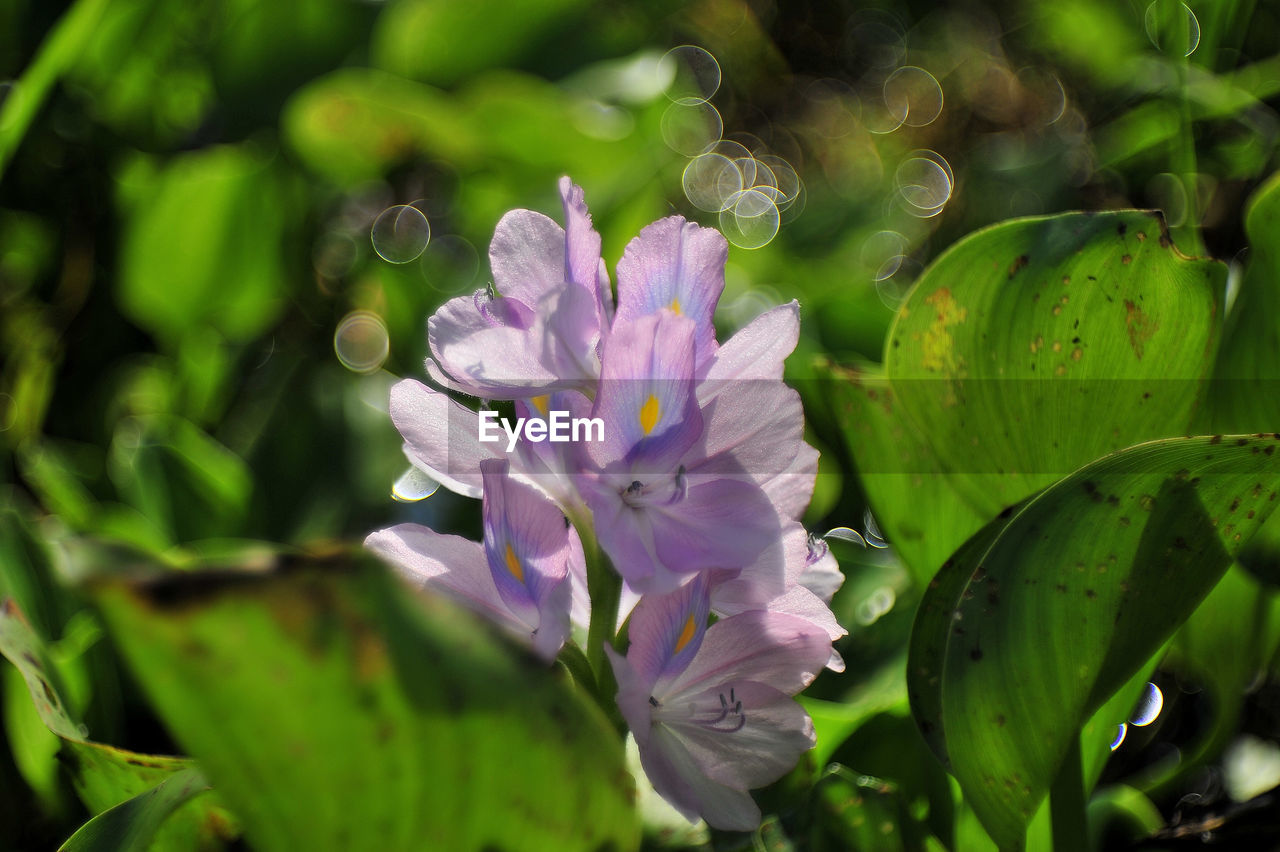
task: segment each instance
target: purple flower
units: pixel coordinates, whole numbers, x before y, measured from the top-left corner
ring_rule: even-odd
[[[765,553],[775,557],[780,587],[782,568],[777,511],[736,454],[746,445],[758,452],[748,463],[775,464],[769,458],[795,456],[801,440],[802,414],[796,397],[793,408],[785,404],[794,393],[777,382],[767,386],[783,395],[770,394],[771,416],[735,419],[728,400],[712,400],[706,412],[699,408],[694,380],[696,323],[665,308],[630,322],[617,322],[605,348],[600,384],[592,414],[604,421],[605,441],[587,446],[597,475],[581,479],[582,496],[593,515],[598,539],[632,589],[642,593],[670,592],[697,571],[737,572]]]
[[[778,591],[772,559],[758,560],[738,575],[712,584],[710,591],[711,610],[718,616],[726,617],[749,611],[765,611],[796,616],[823,630],[832,643],[848,633],[839,625],[829,607],[830,598],[843,582],[844,577],[824,541],[810,537],[798,522],[791,521],[784,525],[783,542],[786,571],[782,589]],[[842,658],[833,647],[826,668],[842,672],[845,666]]]
[[[656,790],[691,821],[699,817],[715,828],[749,831],[759,825],[761,813],[747,791],[772,782],[793,767],[801,754],[815,744],[812,721],[791,696],[805,688],[830,657],[830,641],[825,632],[801,618],[756,610],[720,620],[708,628],[709,591],[704,577],[698,577],[672,594],[643,597],[631,618],[629,649],[625,658],[609,652],[619,686],[617,703],[636,740],[643,767]]]
[[[521,399],[568,388],[591,389],[599,372],[599,347],[611,323],[612,299],[607,271],[600,257],[600,237],[592,228],[581,190],[566,177],[559,183],[567,230],[542,214],[527,210],[510,211],[499,223],[489,249],[494,288],[453,299],[440,307],[428,322],[428,339],[433,358],[427,361],[428,372],[443,385],[479,397],[494,399]]]
[[[722,235],[714,230],[703,228],[677,215],[650,224],[627,246],[618,267],[618,323],[630,322],[665,309],[689,318],[694,322],[695,363],[700,367],[712,359],[717,348],[713,318],[715,308],[724,287],[724,270],[729,246]]]
[[[628,245],[618,268],[618,312],[581,190],[564,177],[560,184],[566,228],[535,212],[515,210],[499,222],[490,250],[495,288],[448,302],[430,319],[428,372],[444,387],[488,399],[512,399],[517,417],[548,435],[557,412],[603,425],[601,436],[582,443],[481,441],[478,413],[417,382],[405,379],[392,389],[390,410],[412,464],[454,491],[483,498],[483,544],[405,524],[372,534],[365,543],[416,582],[443,592],[490,616],[551,660],[568,638],[570,622],[589,625],[586,565],[578,533],[593,537],[623,579],[616,631],[630,615],[626,657],[604,644],[619,685],[616,700],[655,788],[685,815],[723,829],[752,830],[761,816],[748,791],[777,779],[815,742],[812,722],[793,698],[823,667],[844,668],[831,643],[845,634],[827,604],[843,578],[822,541],[811,541],[799,521],[813,493],[819,455],[804,440],[801,397],[783,383],[783,363],[799,341],[799,309],[795,301],[766,312],[719,346],[712,318],[724,287],[727,244],[721,235],[675,216],[650,224]],[[589,651],[599,663],[599,630]]]
[[[364,544],[389,562],[411,582],[438,591],[483,614],[531,644],[538,656],[552,661],[568,636],[572,589],[571,573],[580,577],[585,571],[583,552],[576,532],[567,526],[559,509],[541,493],[509,476],[506,461],[482,461],[484,545],[451,535],[443,535],[417,524],[402,524],[370,534]]]

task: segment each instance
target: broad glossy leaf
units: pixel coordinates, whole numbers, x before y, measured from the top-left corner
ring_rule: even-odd
[[[889,382],[876,367],[850,368],[831,366],[832,392],[830,404],[843,429],[848,446],[858,464],[860,480],[882,529],[918,584],[926,584],[944,560],[984,523],[984,517],[953,487],[954,474],[946,474],[924,439],[904,415]]]
[[[179,808],[193,797],[207,790],[208,786],[201,772],[195,768],[186,768],[169,775],[156,786],[103,812],[86,823],[60,848],[59,852],[131,852],[148,848],[167,819]]]
[[[887,342],[885,368],[899,406],[925,439],[945,470],[959,474],[952,483],[986,519],[1090,461],[1140,441],[1186,434],[1202,378],[1207,378],[1216,341],[1217,297],[1227,268],[1218,262],[1185,258],[1171,244],[1159,213],[1125,211],[1099,214],[1076,213],[1006,222],[978,232],[953,245],[923,274],[898,315]]]
[[[1214,377],[1201,431],[1218,433],[1270,431],[1280,429],[1280,173],[1268,180],[1250,200],[1244,221],[1251,252],[1237,295],[1224,324],[1223,342],[1215,366]],[[1280,585],[1280,516],[1275,516],[1240,554],[1240,562],[1273,585]]]
[[[959,566],[970,566],[979,563],[1014,515],[1022,509],[1021,505],[1003,512],[972,537],[946,561],[930,582],[917,610],[909,644],[907,690],[912,711],[924,739],[942,764],[950,769],[951,759],[948,753],[943,725],[942,679],[947,653],[954,631],[955,603],[963,594],[969,581],[969,573]]]
[[[623,763],[623,746],[598,709],[556,676],[495,636],[472,616],[436,599],[420,599],[367,557],[343,556],[326,560],[296,559],[271,572],[168,574],[147,582],[104,579],[95,589],[114,637],[159,714],[242,820],[249,843],[260,850],[576,849],[633,848],[637,841],[632,782]]]
[[[1002,846],[1016,846],[1084,721],[1146,663],[1221,577],[1237,551],[1280,503],[1280,437],[1264,435],[1171,439],[1136,446],[1091,463],[1034,498],[998,532],[982,531],[992,543],[967,545],[935,579],[919,609],[908,669],[908,687],[918,721],[937,725],[952,769],[986,828]]]
[[[1216,344],[1216,295],[1226,270],[1220,263],[1184,258],[1169,241],[1158,214],[1126,211],[1096,214],[1072,214],[1011,221],[975,233],[946,251],[924,272],[889,331],[883,371],[834,369],[834,407],[843,408],[846,436],[867,494],[880,522],[918,580],[927,580],[950,553],[1000,512],[1103,454],[1149,439],[1185,434]]]

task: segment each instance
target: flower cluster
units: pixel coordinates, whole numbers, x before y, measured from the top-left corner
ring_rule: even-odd
[[[825,667],[844,667],[831,642],[843,634],[827,604],[843,578],[823,542],[809,537],[798,520],[812,494],[818,453],[803,440],[803,412],[798,395],[782,381],[783,362],[799,339],[798,306],[794,301],[766,312],[721,345],[712,318],[723,287],[728,244],[719,233],[675,216],[654,222],[628,245],[617,267],[617,301],[580,188],[561,179],[565,227],[531,210],[513,210],[499,221],[490,249],[493,287],[447,302],[428,321],[428,374],[443,388],[507,406],[526,424],[549,424],[558,414],[599,424],[593,438],[556,442],[479,440],[477,412],[423,383],[404,379],[391,390],[391,414],[412,465],[451,489],[482,500],[483,542],[475,542],[408,523],[373,533],[365,543],[415,582],[453,597],[496,621],[550,662],[572,641],[574,624],[587,630],[587,658],[597,686],[605,685],[637,743],[644,768],[658,792],[688,817],[723,829],[749,830],[761,816],[748,791],[781,777],[814,742],[813,723],[793,698]]]

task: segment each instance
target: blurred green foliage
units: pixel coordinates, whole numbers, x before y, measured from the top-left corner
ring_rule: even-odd
[[[833,848],[874,828],[905,848],[978,848],[988,840],[971,807],[927,754],[909,716],[905,660],[913,613],[936,569],[999,511],[1052,482],[1052,475],[1002,490],[950,469],[970,446],[939,449],[924,432],[979,431],[1016,466],[1044,448],[1045,426],[1008,426],[1029,402],[982,405],[942,430],[924,399],[903,399],[885,346],[896,312],[926,265],[966,234],[1008,218],[1078,209],[1161,208],[1176,246],[1226,264],[1162,260],[1161,278],[1125,284],[1152,301],[1160,280],[1195,273],[1202,311],[1175,305],[1158,321],[1181,331],[1128,378],[1202,378],[1201,365],[1217,371],[1206,402],[1195,387],[1136,426],[1121,402],[1104,400],[1057,436],[1070,444],[1050,465],[1060,477],[1105,451],[1164,434],[1276,431],[1278,184],[1257,188],[1277,166],[1280,7],[1246,0],[1181,4],[1174,0],[994,0],[951,8],[915,0],[876,3],[746,0],[647,3],[408,0],[11,2],[0,4],[0,599],[13,598],[45,652],[73,717],[100,743],[150,756],[211,748],[164,687],[122,666],[151,654],[116,609],[112,631],[68,576],[85,563],[72,541],[127,545],[178,572],[243,551],[243,539],[304,548],[408,519],[475,536],[475,506],[442,491],[421,504],[392,504],[388,487],[407,465],[384,409],[392,376],[421,376],[426,318],[439,303],[487,282],[486,246],[498,217],[515,206],[556,213],[555,179],[567,173],[584,187],[610,266],[642,225],[674,211],[716,225],[690,203],[681,181],[689,159],[666,144],[668,100],[658,60],[674,45],[699,44],[719,61],[717,108],[725,137],[788,162],[804,185],[768,246],[732,250],[719,321],[727,334],[768,305],[795,297],[803,304],[803,339],[787,370],[805,397],[811,440],[824,454],[809,526],[861,525],[869,494],[893,550],[862,552],[836,544],[849,581],[833,605],[852,635],[841,645],[849,671],[820,679],[806,699],[819,729],[818,759],[760,795],[769,817],[757,838],[712,836],[715,848]],[[1224,748],[1242,732],[1280,740],[1280,721],[1262,700],[1277,686],[1274,518],[1175,637],[1160,672],[1170,705],[1150,734],[1085,772],[1103,778],[1090,812],[1095,836],[1152,831],[1181,817],[1185,793],[1231,815],[1217,783]],[[16,667],[4,668],[0,847],[53,849],[90,817],[129,799],[129,811],[156,814],[135,778],[95,793],[75,763],[80,750],[47,730]],[[380,258],[369,235],[377,216],[394,204],[414,204],[431,224],[422,257],[397,265]],[[898,121],[885,83],[904,66],[925,70],[945,95],[936,118]],[[360,362],[338,331],[352,311],[370,311],[384,323],[386,356]],[[1137,678],[1112,701],[1128,703],[1159,658],[1129,660]],[[1001,275],[1022,250],[999,244]],[[1000,357],[1036,346],[1014,335]],[[1104,334],[1123,355],[1124,330]],[[1222,341],[1215,361],[1202,340]],[[278,829],[254,815],[263,837]],[[973,340],[972,364],[988,350]]]

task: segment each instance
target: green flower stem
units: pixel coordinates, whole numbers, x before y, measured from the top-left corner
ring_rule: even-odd
[[[1072,743],[1057,776],[1051,785],[1049,798],[1053,848],[1057,852],[1076,852],[1090,848],[1087,826],[1086,809],[1086,794],[1083,775],[1083,766],[1079,735],[1072,737]]]
[[[556,660],[566,669],[574,682],[593,694],[595,690],[595,678],[584,653],[575,642],[570,641],[565,643]]]
[[[611,721],[621,730],[626,729],[616,705],[617,682],[605,653],[605,647],[616,641],[615,629],[617,622],[622,584],[621,578],[599,546],[590,519],[578,512],[570,518],[580,537],[586,562],[588,590],[591,603],[591,610],[586,651],[586,660],[593,674],[596,699]]]

